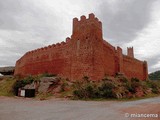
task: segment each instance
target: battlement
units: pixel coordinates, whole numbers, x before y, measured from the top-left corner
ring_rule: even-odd
[[[135,58],[133,58],[127,55],[123,55],[123,59],[127,61],[135,61],[136,62],[143,63],[144,61],[139,60]]]
[[[45,51],[56,48],[63,47],[64,47],[64,46],[69,44],[71,40],[71,38],[67,37],[65,41],[66,42],[62,41],[61,43],[58,43],[50,45],[40,48],[33,50],[29,51],[26,53],[25,54],[25,55],[21,57],[18,61],[20,61],[24,58],[23,57],[27,55],[28,56],[36,53]]]
[[[107,41],[103,40],[104,45],[108,47],[109,47],[110,50],[115,51],[117,49],[109,43]]]
[[[121,47],[117,46],[117,53],[121,55],[123,54],[123,51]]]
[[[79,18],[81,19],[79,21],[78,18],[74,18],[73,21],[73,34],[74,34],[82,29],[83,30],[86,28],[93,27],[97,27],[98,29],[102,29],[102,25],[101,21],[98,21],[100,20],[96,17],[95,16],[92,12],[91,15],[90,13],[88,18],[85,18],[87,17],[83,15]]]
[[[130,57],[134,58],[134,52],[133,47],[127,47],[127,55]]]

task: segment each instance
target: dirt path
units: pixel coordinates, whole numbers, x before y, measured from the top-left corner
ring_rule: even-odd
[[[43,101],[32,99],[14,98],[0,97],[0,120],[132,120],[130,119],[139,120],[153,120],[151,119],[156,120],[154,119],[160,120],[160,116],[159,118],[155,118],[151,117],[146,119],[142,118],[137,118],[125,117],[125,114],[132,114],[137,113],[152,114],[150,113],[156,114],[160,113],[160,97],[153,98],[141,100],[125,102],[115,101],[78,101],[66,100],[54,99]]]

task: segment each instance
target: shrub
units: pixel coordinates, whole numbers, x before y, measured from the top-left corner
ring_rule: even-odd
[[[112,81],[107,77],[109,76],[105,76],[102,80],[103,81]]]
[[[89,77],[88,76],[84,76],[83,78],[84,82],[88,82],[86,83],[90,82],[89,79]]]
[[[73,95],[77,98],[81,99],[96,98],[111,98],[115,97],[113,90],[116,86],[114,82],[107,78],[106,78],[102,80],[100,84],[96,82],[96,83],[93,82],[88,80],[88,79],[82,82],[83,81],[77,81],[75,84],[75,89],[73,93]]]
[[[88,80],[88,79],[84,81],[80,81],[76,82],[75,87],[75,89],[73,93],[74,97],[81,99],[85,99],[100,98],[131,98],[137,95],[143,96],[149,94],[149,92],[145,92],[151,88],[152,88],[152,93],[159,94],[160,92],[160,82],[152,81],[140,81],[140,80],[136,78],[131,78],[133,79],[129,80],[126,78],[122,76],[121,77],[111,78],[106,77],[101,81],[93,83],[93,82]]]
[[[40,75],[40,77],[53,77],[58,76],[56,74],[46,73],[48,72],[45,73]]]
[[[141,87],[142,86],[140,82],[131,82],[131,87],[130,92],[132,93],[136,93],[136,88]]]
[[[75,90],[74,89],[73,94],[76,98],[82,99],[84,97],[82,91],[80,90]]]
[[[100,96],[104,98],[112,98],[116,95],[113,94],[113,89],[117,88],[116,87],[116,86],[113,82],[109,81],[105,81],[98,87]]]
[[[13,85],[12,87],[13,89],[13,93],[16,95],[18,91],[18,89],[23,87],[28,84],[30,84],[36,79],[32,76],[29,76],[21,80],[17,80]]]
[[[64,92],[67,87],[69,86],[67,82],[67,80],[63,80],[62,78],[61,83],[62,81],[61,86],[61,90],[59,91]]]
[[[49,93],[38,93],[36,97],[37,98],[41,100],[46,100],[50,98],[53,94]]]
[[[128,83],[129,82],[127,78],[125,77],[121,77],[120,76],[119,81],[123,83]]]
[[[97,91],[96,93],[97,87],[97,85],[91,81],[88,80],[88,78],[83,81],[76,81],[75,85],[74,83],[74,87],[75,91],[74,89],[73,94],[75,97],[75,98],[84,99],[92,98],[96,98],[96,95]]]
[[[147,81],[146,82],[147,86],[150,88],[152,88],[152,92],[156,94],[160,93],[160,82],[158,81],[153,81],[149,80]]]
[[[91,98],[96,98],[97,97],[95,93],[96,93],[96,89],[93,84],[90,84],[86,86],[85,89],[86,93],[86,97]]]
[[[139,82],[141,81],[137,78],[131,78],[131,82]]]

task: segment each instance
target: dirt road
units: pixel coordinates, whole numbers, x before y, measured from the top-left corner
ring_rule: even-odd
[[[153,120],[160,120],[160,116],[159,118],[155,117],[145,118],[131,118],[130,114],[141,114],[139,113],[148,114],[160,114],[160,97],[151,98],[147,99],[126,102],[122,101],[78,101],[66,100],[54,99],[42,101],[37,100],[33,99],[11,98],[4,97],[0,97],[0,120],[132,120],[130,119],[139,120]],[[125,117],[126,113],[128,115]]]

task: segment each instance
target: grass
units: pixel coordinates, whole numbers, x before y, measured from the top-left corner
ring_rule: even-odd
[[[71,91],[66,91],[59,93],[61,94],[60,97],[63,98],[68,97],[71,96],[69,97],[73,96],[72,92],[73,94],[73,90],[69,90]]]
[[[134,101],[146,99],[148,98],[159,97],[160,95],[155,94],[151,94],[144,97],[138,98],[122,98],[118,99],[114,98],[94,98],[90,99],[92,98],[88,99],[90,98],[86,99],[81,99],[72,97],[71,100],[75,100],[88,101],[100,101],[98,102],[105,101],[103,102],[108,101],[114,101],[125,102]]]
[[[149,94],[143,97],[139,97],[131,98],[125,98],[117,99],[115,100],[122,101],[133,101],[145,99],[150,98],[156,97],[160,96],[159,94],[157,94],[151,93],[153,94]]]
[[[149,98],[158,97],[160,96],[159,94],[155,94],[151,93],[153,94],[149,94],[143,97],[139,97],[138,99],[138,97],[132,98],[119,98],[121,99],[113,98],[92,98],[84,99],[74,98],[73,96],[72,100],[76,100],[89,101],[125,101],[123,102],[132,101],[141,100]]]
[[[39,93],[36,95],[36,99],[37,98],[41,100],[45,100],[49,99],[54,95],[50,93]]]
[[[0,82],[0,96],[14,96],[12,87],[16,80],[12,78],[6,78],[1,81]]]

